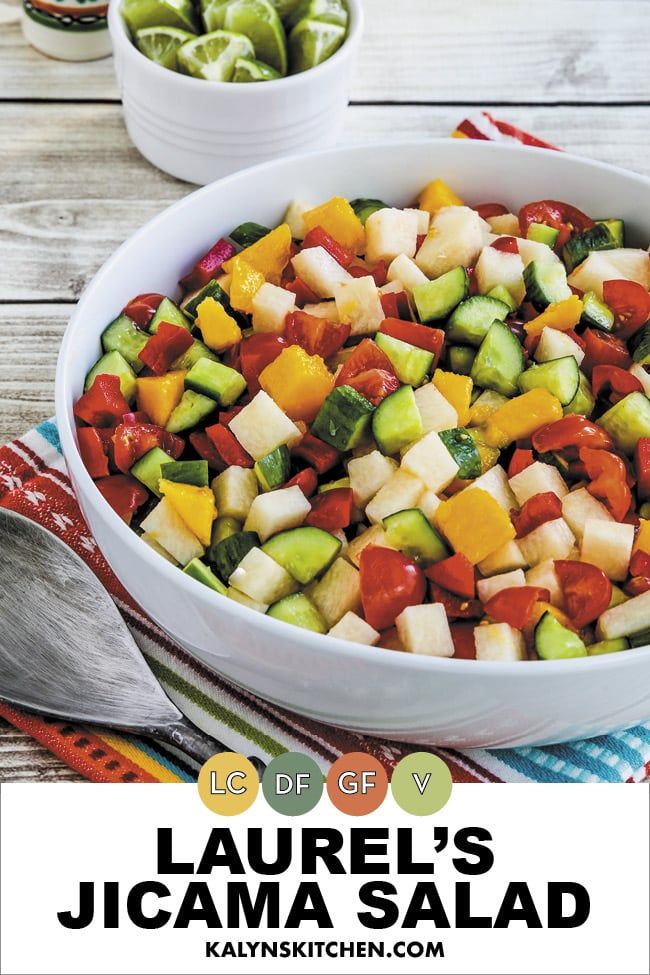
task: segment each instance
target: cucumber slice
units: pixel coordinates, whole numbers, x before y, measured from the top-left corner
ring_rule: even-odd
[[[571,237],[563,247],[562,256],[567,269],[570,272],[587,257],[590,252],[613,249],[617,246],[616,241],[605,223],[596,224],[581,234],[577,234]]]
[[[124,314],[121,314],[108,325],[101,335],[102,349],[106,352],[117,351],[124,357],[135,373],[139,373],[144,367],[138,356],[149,340],[149,334],[139,329],[133,321]]]
[[[227,407],[233,404],[246,389],[246,380],[239,372],[219,362],[203,357],[190,369],[185,378],[185,387],[213,398],[221,407]]]
[[[534,636],[535,642],[535,648],[540,658],[547,660],[564,659],[587,656],[587,649],[584,643],[576,633],[563,626],[551,612],[545,612],[535,628]]]
[[[219,361],[217,355],[204,344],[201,340],[195,339],[192,345],[180,356],[173,362],[171,370],[189,370],[200,360],[204,358],[213,361]]]
[[[476,353],[475,349],[470,346],[456,345],[449,348],[447,354],[449,365],[452,372],[462,375],[469,375],[473,364]]]
[[[650,437],[650,400],[644,393],[637,391],[626,396],[601,416],[598,422],[610,435],[619,449],[630,455],[634,452],[637,441],[641,438]]]
[[[603,225],[608,229],[614,240],[616,248],[623,248],[625,245],[625,224],[622,219],[614,218],[609,218],[607,219],[599,219],[594,222],[598,225]]]
[[[545,244],[552,249],[555,245],[560,231],[543,223],[531,223],[528,228],[526,236],[529,240]]]
[[[590,327],[595,327],[604,331],[611,332],[613,328],[615,317],[612,311],[604,302],[600,301],[596,294],[592,291],[587,291],[583,297],[583,309],[580,320],[581,324]]]
[[[342,477],[336,480],[328,482],[319,486],[317,490],[317,494],[325,493],[331,490],[343,488],[345,489],[350,488],[351,482],[349,477]]]
[[[569,404],[564,407],[563,411],[565,415],[572,414],[578,414],[590,417],[595,407],[595,398],[592,393],[590,381],[584,373],[580,371],[578,389],[574,398]]]
[[[381,452],[386,455],[392,455],[398,453],[401,448],[422,438],[424,431],[422,420],[414,395],[413,388],[407,385],[402,387],[384,399],[377,408],[373,416],[372,427],[373,435]]]
[[[116,349],[105,354],[100,358],[87,375],[84,384],[84,392],[89,389],[98,375],[113,375],[118,377],[120,381],[120,387],[123,397],[131,404],[136,398],[136,379],[135,374],[128,362]]]
[[[373,213],[382,209],[389,209],[389,205],[378,199],[362,198],[358,198],[349,202],[361,223],[365,225],[368,218]]]
[[[572,402],[578,391],[580,383],[580,372],[574,356],[564,356],[564,357],[547,361],[530,367],[519,376],[519,389],[524,393],[536,388],[542,388],[547,390],[555,396],[564,407]]]
[[[469,279],[466,269],[462,266],[458,266],[435,279],[416,286],[413,292],[413,296],[420,320],[425,323],[446,318],[456,306],[466,298],[469,292]]]
[[[570,297],[572,293],[567,282],[565,267],[560,262],[552,263],[544,263],[534,260],[525,267],[523,275],[526,291],[526,296],[538,310],[542,311],[550,304],[555,303]]]
[[[289,479],[290,469],[290,454],[287,445],[281,445],[255,463],[254,471],[261,489],[266,492],[278,488]]]
[[[208,462],[205,460],[193,460],[191,461],[177,461],[165,462],[161,468],[161,477],[170,481],[192,485],[199,487],[207,487],[209,483],[209,475]]]
[[[161,497],[158,487],[162,474],[162,465],[169,465],[171,457],[159,447],[154,447],[144,455],[134,464],[130,470],[130,474],[138,480],[146,487],[157,497]]]
[[[166,322],[170,324],[185,328],[190,331],[192,327],[191,323],[178,306],[168,298],[164,297],[149,324],[149,332],[155,335],[161,322]]]
[[[295,593],[281,599],[270,607],[266,614],[272,617],[302,628],[323,634],[328,632],[327,626],[322,616],[304,593]]]
[[[432,353],[378,331],[375,338],[376,344],[389,358],[398,378],[402,383],[416,387],[422,384],[426,379],[433,363],[434,357]]]
[[[505,301],[489,296],[476,295],[468,298],[456,307],[450,317],[445,330],[447,342],[456,342],[478,347],[486,336],[490,327],[495,320],[504,321],[512,309]]]
[[[305,585],[311,582],[329,567],[340,552],[342,544],[339,539],[320,528],[309,526],[305,526],[278,533],[262,546],[262,550],[289,573],[299,583]]]
[[[215,546],[221,541],[232,536],[240,531],[242,527],[241,522],[234,518],[229,516],[220,516],[215,520],[212,531],[211,546]]]
[[[229,235],[230,239],[241,247],[245,248],[250,246],[271,232],[271,230],[257,223],[252,221],[245,222],[237,226]]]
[[[194,558],[186,565],[182,571],[211,589],[217,592],[221,595],[227,595],[227,588],[205,563],[200,558]]]
[[[518,392],[518,379],[524,368],[525,361],[520,343],[504,322],[495,321],[490,327],[476,355],[470,375],[475,385],[494,390],[509,398]]]
[[[650,628],[646,628],[646,629],[629,635],[629,643],[631,648],[643,647],[650,644]]]
[[[259,538],[256,533],[248,531],[241,531],[230,535],[211,545],[208,551],[208,557],[222,580],[226,583],[241,561],[250,550],[259,546]]]
[[[168,432],[178,433],[196,426],[210,415],[218,406],[216,401],[200,393],[190,390],[186,390],[177,406],[172,412],[165,428]]]
[[[439,436],[459,468],[457,477],[461,479],[471,479],[481,476],[481,456],[474,438],[466,428],[456,428],[439,432]]]
[[[391,548],[395,548],[414,560],[429,563],[437,562],[449,556],[449,550],[443,540],[431,525],[419,508],[412,508],[403,510],[390,515],[382,520],[387,543]]]
[[[502,302],[508,305],[510,312],[515,312],[518,306],[517,303],[508,289],[503,284],[497,285],[489,291],[486,297],[493,298]]]
[[[633,352],[633,361],[642,365],[650,365],[650,323],[646,323],[641,331],[637,333],[639,337]]]
[[[196,318],[198,307],[205,298],[212,297],[221,304],[229,315],[241,322],[241,316],[231,307],[228,295],[215,279],[211,279],[201,288],[185,296],[182,301],[180,307],[183,312],[193,323]]]
[[[603,640],[587,646],[587,652],[589,656],[606,654],[626,650],[630,648],[630,641],[625,637],[607,640]]]
[[[555,451],[549,451],[547,452],[541,452],[537,454],[537,460],[541,463],[552,465],[559,471],[563,478],[569,479],[570,465],[569,461],[559,452]]]
[[[325,400],[311,428],[312,434],[342,452],[358,445],[368,430],[375,408],[371,402],[351,387],[343,385],[335,388]]]

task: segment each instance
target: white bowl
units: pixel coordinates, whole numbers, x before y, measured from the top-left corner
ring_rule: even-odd
[[[650,179],[562,153],[503,144],[445,139],[334,150],[272,162],[226,178],[179,201],[139,230],[109,259],[84,292],[67,329],[59,357],[56,384],[57,416],[64,453],[84,513],[102,550],[121,582],[152,618],[190,652],[233,681],[271,701],[323,721],[391,738],[461,747],[539,744],[600,734],[647,720],[650,716],[650,647],[592,658],[542,662],[498,663],[424,657],[356,645],[314,634],[261,615],[218,596],[156,555],[121,521],[98,492],[81,461],[76,444],[72,408],[83,387],[84,376],[99,354],[99,333],[134,294],[147,291],[175,293],[177,280],[218,237],[243,221],[252,219],[271,226],[280,220],[287,202],[296,195],[317,203],[333,195],[379,197],[398,205],[407,205],[426,182],[438,175],[471,203],[497,199],[516,209],[523,202],[543,198],[563,199],[598,215],[624,217],[631,239],[647,245]]]
[[[348,99],[351,71],[363,28],[363,10],[360,0],[346,0],[350,13],[348,35],[339,50],[329,59],[313,69],[272,82],[239,84],[201,80],[163,68],[140,53],[131,41],[120,13],[121,0],[109,4],[108,23],[113,45],[115,71],[122,99],[125,122],[130,137],[143,156],[160,169],[176,177],[193,183],[204,184],[241,169],[293,152],[311,150],[333,144],[340,132]]]

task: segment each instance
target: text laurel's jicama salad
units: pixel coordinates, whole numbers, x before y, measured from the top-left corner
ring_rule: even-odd
[[[626,246],[624,222],[609,214],[593,219],[570,204],[549,200],[527,203],[515,215],[498,203],[468,206],[438,178],[425,187],[414,207],[399,209],[379,200],[334,198],[316,206],[295,201],[275,229],[245,222],[215,244],[181,280],[181,301],[158,294],[137,295],[101,333],[102,352],[74,409],[81,457],[104,498],[153,550],[221,598],[312,631],[363,644],[426,655],[496,661],[564,659],[622,651],[650,643],[650,264],[648,251]]]

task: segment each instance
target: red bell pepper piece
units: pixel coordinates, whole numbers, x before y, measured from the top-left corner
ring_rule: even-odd
[[[191,347],[194,340],[188,329],[165,322],[161,322],[156,333],[149,339],[139,355],[140,360],[157,376],[165,374],[171,367],[173,362]]]
[[[399,292],[387,292],[380,295],[380,301],[384,314],[388,318],[396,318],[406,320],[411,320],[411,314],[407,295],[404,290]]]
[[[505,206],[499,203],[490,202],[477,205],[474,208],[485,221],[490,217],[503,215],[508,213],[509,211]]]
[[[552,492],[543,492],[531,497],[524,503],[519,512],[511,511],[511,519],[516,531],[516,538],[522,538],[541,525],[549,521],[559,519],[562,515],[562,504],[560,498]]]
[[[638,439],[635,450],[635,465],[637,480],[637,492],[640,500],[645,500],[650,498],[650,438],[647,437]]]
[[[130,426],[141,424],[149,424],[152,422],[149,416],[143,411],[133,411],[123,414],[122,421],[125,425]]]
[[[226,466],[237,466],[251,469],[254,465],[253,459],[244,449],[230,430],[218,423],[205,428],[206,434],[218,452]]]
[[[311,501],[312,509],[306,518],[306,524],[331,532],[347,528],[351,520],[353,508],[353,491],[349,488],[333,488],[316,495]]]
[[[380,369],[395,374],[391,361],[375,342],[368,338],[364,338],[354,349],[339,372],[335,381],[336,386],[348,385],[351,378],[370,369]]]
[[[532,450],[516,448],[513,453],[508,468],[508,478],[511,478],[534,463],[534,456]]]
[[[178,459],[182,453],[185,445],[183,439],[153,424],[133,424],[129,425],[122,423],[116,427],[113,437],[113,449],[115,466],[124,473],[128,473],[135,462],[155,446],[160,447],[174,459]]]
[[[149,496],[147,491],[140,482],[133,478],[123,474],[117,474],[98,479],[95,483],[101,494],[113,509],[126,523],[130,524],[134,512],[147,501]]]
[[[189,434],[190,443],[200,457],[208,462],[208,466],[219,472],[223,471],[226,465],[217,449],[207,435],[202,431],[196,431]]]
[[[362,604],[366,621],[377,630],[386,629],[394,625],[395,620],[406,607],[422,603],[426,590],[426,584],[424,576],[417,564],[399,552],[392,549],[369,545],[362,552],[360,558],[360,580]]]
[[[543,452],[561,450],[570,447],[589,447],[595,449],[610,449],[613,445],[611,438],[604,429],[585,417],[577,414],[569,414],[561,419],[538,428],[532,435],[532,444],[536,451]]]
[[[91,426],[98,427],[112,426],[121,421],[123,415],[129,412],[129,405],[121,391],[119,377],[111,374],[102,374],[96,376],[91,387],[82,395],[73,408],[74,415]]]
[[[355,389],[376,407],[385,397],[399,388],[400,382],[394,374],[380,369],[370,369],[358,374],[349,380],[348,385]]]
[[[571,338],[579,347],[583,352],[586,352],[586,343],[581,335],[580,335],[573,329],[567,329],[564,334]]]
[[[428,567],[425,571],[425,576],[439,586],[453,593],[466,599],[473,599],[475,595],[475,568],[463,554],[459,552]]]
[[[519,211],[519,223],[522,237],[526,237],[529,226],[533,223],[545,224],[560,231],[554,248],[558,251],[562,248],[574,231],[581,233],[593,226],[593,221],[584,213],[572,205],[553,200],[542,200],[525,204]]]
[[[416,253],[418,252],[421,247],[423,243],[427,236],[427,234],[418,234],[416,237]]]
[[[581,629],[598,618],[608,608],[612,594],[612,584],[604,572],[593,564],[570,560],[555,560],[554,565],[555,571],[562,587],[565,609],[576,629]]]
[[[381,260],[374,267],[371,272],[372,277],[373,277],[378,288],[383,287],[387,282],[387,265],[385,261]]]
[[[287,282],[283,285],[285,289],[295,294],[296,298],[296,304],[300,307],[309,304],[318,303],[320,299],[318,295],[310,289],[301,278],[297,277],[291,281]]]
[[[475,268],[474,266],[470,266],[466,268],[467,276],[468,274],[469,283],[468,292],[470,296],[474,296],[479,293],[478,284]]]
[[[302,250],[320,246],[326,250],[337,262],[345,268],[349,268],[355,258],[354,254],[339,243],[319,225],[308,232],[303,241]],[[365,271],[366,276],[369,271]]]
[[[587,351],[580,367],[589,377],[594,367],[600,365],[614,365],[626,369],[631,365],[632,359],[625,344],[616,336],[594,329],[588,328],[581,334]]]
[[[619,336],[627,340],[641,328],[650,318],[650,295],[644,286],[635,281],[623,280],[610,280],[603,283],[603,300],[615,314]]]
[[[624,591],[631,597],[635,597],[644,593],[650,591],[650,576],[636,576],[628,581],[624,587]]]
[[[310,467],[306,467],[295,475],[285,484],[285,488],[294,486],[298,486],[304,494],[306,498],[310,498],[315,492],[318,484],[318,478],[314,469]]]
[[[291,454],[303,459],[320,474],[327,472],[339,462],[340,454],[335,448],[308,432],[300,441],[291,448]]]
[[[483,608],[486,615],[497,622],[502,622],[521,630],[533,621],[533,613],[536,603],[540,601],[550,602],[550,594],[548,589],[530,586],[504,588],[486,602]]]
[[[431,603],[441,603],[444,607],[449,620],[464,619],[479,619],[484,615],[483,604],[477,599],[470,599],[458,596],[434,582],[429,582],[429,588]]]
[[[616,521],[622,521],[627,514],[632,504],[632,496],[627,481],[627,471],[623,460],[615,454],[605,450],[598,450],[588,447],[581,447],[579,451],[580,460],[583,464],[590,481],[587,485],[587,489],[593,496],[602,500]]]
[[[497,250],[505,253],[518,254],[519,252],[516,238],[512,236],[502,236],[504,237],[499,237],[491,243],[491,247]]]
[[[461,659],[476,659],[476,651],[474,635],[475,623],[473,622],[466,623],[456,622],[451,631],[452,639],[454,646],[454,657]]]
[[[284,338],[289,345],[300,345],[309,355],[318,355],[325,359],[329,358],[337,353],[346,342],[350,334],[350,325],[345,323],[331,321],[311,315],[302,311],[296,311],[289,314],[286,319]]]
[[[649,554],[642,550],[638,550],[632,555],[629,566],[629,574],[632,576],[650,576],[650,554]]]
[[[384,319],[380,325],[379,331],[392,337],[434,354],[433,369],[437,366],[445,341],[445,334],[443,330],[429,326],[401,320],[397,318],[389,317]]]
[[[234,256],[236,248],[228,241],[220,238],[199,260],[189,272],[181,279],[180,284],[187,292],[196,290],[203,287],[216,276],[224,262]]]
[[[604,391],[614,404],[630,393],[638,391],[643,392],[643,387],[640,381],[628,371],[617,366],[609,365],[598,365],[593,368],[591,381],[593,394],[597,397]]]
[[[228,426],[231,420],[241,412],[244,407],[243,405],[239,405],[228,410],[219,412],[218,417],[218,422],[224,426]]]
[[[79,450],[83,463],[91,477],[95,479],[108,476],[109,472],[108,459],[103,438],[97,429],[92,427],[78,427],[77,436]]]
[[[286,341],[282,336],[271,333],[258,333],[243,339],[240,345],[240,357],[241,371],[247,383],[250,394],[254,396],[260,389],[258,378],[264,368],[276,359],[287,345]]]
[[[143,293],[131,299],[123,309],[123,313],[143,329],[148,326],[164,296],[159,293]]]

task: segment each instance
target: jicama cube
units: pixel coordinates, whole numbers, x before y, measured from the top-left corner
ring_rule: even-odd
[[[498,250],[490,246],[485,246],[481,251],[475,266],[475,276],[479,293],[486,294],[499,285],[504,286],[510,293],[518,305],[523,301],[525,294],[525,286],[523,278],[524,263],[520,255]]]
[[[525,575],[526,580],[525,585],[530,586],[544,588],[548,590],[550,595],[550,603],[555,606],[560,607],[563,602],[563,592],[554,565],[554,559],[549,559],[540,563],[527,571]]]
[[[442,491],[454,480],[458,473],[459,466],[454,459],[440,438],[437,432],[431,431],[406,451],[401,462],[401,470],[419,479],[428,488],[436,493]]]
[[[525,568],[527,563],[517,542],[514,539],[507,542],[482,561],[478,563],[478,568],[482,575],[487,576],[491,576],[498,573],[502,573],[520,568]]]
[[[258,603],[269,605],[295,591],[296,583],[288,572],[259,548],[255,547],[248,551],[228,580],[231,586]]]
[[[315,317],[337,322],[339,321],[338,311],[334,299],[313,304],[304,304],[303,311]]]
[[[294,486],[272,491],[256,496],[252,503],[244,525],[244,530],[256,532],[263,543],[271,536],[281,531],[300,526],[311,510],[311,505],[298,486]]]
[[[498,574],[485,579],[478,580],[477,585],[477,590],[478,596],[481,602],[485,603],[500,591],[510,588],[524,586],[526,585],[526,578],[522,569],[517,569],[512,571]]]
[[[321,579],[309,590],[309,597],[321,614],[328,627],[332,627],[347,613],[359,610],[361,602],[360,575],[358,569],[344,559],[339,557],[334,562]]]
[[[641,384],[645,394],[650,397],[650,374],[647,373],[643,365],[639,363],[633,363],[628,370],[631,375],[638,379]]]
[[[361,278],[351,278],[346,281],[339,282],[335,290],[334,295],[340,321],[351,325],[351,336],[375,334],[385,316],[381,303],[377,286],[373,277],[369,275]]]
[[[354,503],[359,507],[363,508],[388,481],[398,466],[395,460],[385,456],[375,449],[363,456],[351,459],[347,467],[350,484],[354,497]]]
[[[379,295],[392,294],[390,293],[397,294],[401,293],[404,289],[400,281],[395,280],[393,281],[387,281],[387,283],[379,287]]]
[[[404,609],[396,619],[395,623],[399,637],[405,648],[412,653],[440,657],[451,657],[454,653],[454,646],[445,607],[440,603],[433,603],[410,606]]]
[[[557,254],[546,244],[542,242],[519,237],[517,240],[518,250],[525,266],[534,260],[542,264],[556,263],[560,260]]]
[[[582,561],[589,562],[601,568],[612,581],[624,580],[627,575],[634,542],[635,531],[632,525],[598,519],[589,518],[585,522],[580,554]]]
[[[348,560],[356,566],[359,567],[361,552],[369,545],[374,545],[387,548],[394,548],[388,544],[382,523],[378,523],[368,528],[359,535],[350,541],[345,555]]]
[[[411,294],[417,285],[426,283],[429,280],[412,259],[404,254],[399,254],[390,264],[387,271],[387,278],[389,282],[397,282],[407,293]]]
[[[391,261],[400,254],[404,254],[410,258],[414,256],[416,251],[419,219],[416,211],[402,210],[395,208],[383,208],[372,213],[368,218],[365,225],[366,235],[366,247],[365,256],[369,262],[374,263],[382,260]]]
[[[573,356],[579,367],[583,360],[585,353],[577,343],[567,334],[558,330],[545,326],[542,331],[539,342],[534,354],[535,360],[540,363],[568,356]]]
[[[347,612],[329,631],[329,635],[336,638],[369,646],[376,645],[380,638],[380,633],[373,628],[364,620],[353,612]]]
[[[493,234],[519,237],[521,232],[517,215],[512,213],[505,213],[485,218],[491,229]]]
[[[650,290],[650,256],[647,251],[637,248],[618,248],[607,251],[607,258],[619,273],[619,278],[625,278],[641,284],[646,290]]]
[[[161,546],[179,563],[184,566],[194,558],[201,557],[204,552],[204,547],[188,527],[167,498],[163,498],[141,523],[141,529]]]
[[[290,228],[292,238],[296,240],[303,240],[307,233],[307,229],[304,223],[304,214],[313,208],[313,204],[307,203],[305,201],[296,199],[291,202],[284,216],[283,220]]]
[[[341,282],[352,280],[351,276],[324,248],[317,246],[300,252],[292,258],[292,264],[297,276],[301,278],[314,293],[323,298],[334,298],[337,286]]]
[[[139,537],[151,548],[165,559],[175,565],[177,564],[176,560],[156,539],[153,535],[146,532]]]
[[[573,270],[567,279],[569,285],[584,292],[593,291],[601,301],[603,297],[603,284],[605,280],[626,279],[611,261],[609,256],[613,251],[592,251],[584,261]]]
[[[475,626],[474,635],[477,660],[505,662],[520,661],[526,659],[525,642],[522,633],[505,622]]]
[[[586,488],[580,488],[566,494],[562,500],[562,515],[579,542],[582,542],[586,521],[590,519],[599,519],[606,522],[614,521],[612,516],[604,505],[590,494]]]
[[[571,530],[563,518],[558,518],[541,525],[524,537],[517,540],[524,558],[529,566],[533,567],[549,559],[566,559],[570,557],[576,540]]]
[[[458,426],[458,414],[456,410],[436,387],[432,381],[418,388],[414,392],[416,404],[421,416],[424,434],[452,429]]]
[[[260,390],[252,400],[229,422],[228,426],[239,442],[254,460],[258,460],[270,453],[277,447],[288,443],[294,438],[300,436],[300,431],[266,392]]]
[[[540,493],[552,492],[562,499],[568,492],[568,487],[556,467],[538,461],[527,467],[509,480],[510,487],[521,507],[528,499]]]
[[[253,319],[253,328],[255,332],[270,332],[279,334],[284,331],[286,316],[296,309],[296,297],[294,293],[265,281],[252,299]]]
[[[265,614],[269,607],[269,604],[263,603],[255,600],[236,589],[231,586],[229,586],[226,593],[227,597],[257,612]]]
[[[404,213],[414,214],[417,219],[417,235],[424,235],[428,232],[431,220],[431,215],[427,210],[412,208],[404,208]]]
[[[373,524],[378,524],[391,514],[404,509],[415,507],[420,496],[423,492],[424,486],[420,479],[401,469],[394,472],[390,478],[369,503],[366,508],[366,517]]]
[[[436,511],[442,502],[435,492],[431,490],[425,490],[418,500],[417,505],[431,524],[433,524],[433,521]]]
[[[516,498],[510,486],[505,470],[501,466],[496,465],[474,480],[470,486],[463,491],[468,491],[474,488],[478,488],[490,494],[509,516],[511,509],[517,510],[519,506]]]
[[[211,484],[217,507],[218,515],[231,517],[243,522],[246,518],[252,503],[258,492],[258,483],[257,478],[252,468],[244,468],[236,466],[230,466],[214,478]]]
[[[650,591],[646,592],[604,612],[600,617],[597,627],[596,634],[598,639],[615,639],[639,633],[647,629],[650,621]]]
[[[464,206],[450,206],[439,209],[433,218],[429,232],[417,253],[415,259],[417,266],[430,278],[436,278],[460,265],[467,267],[474,265],[479,252],[486,242],[489,227],[476,211]]]

